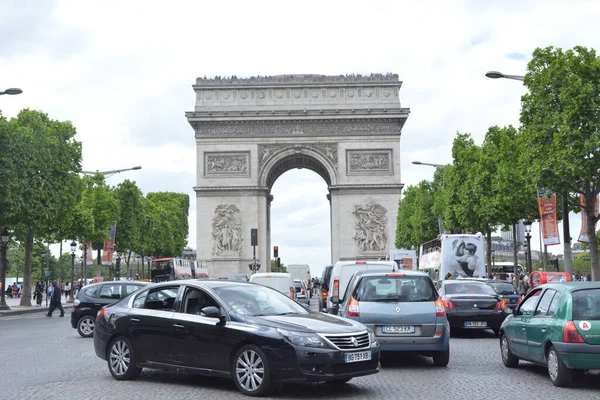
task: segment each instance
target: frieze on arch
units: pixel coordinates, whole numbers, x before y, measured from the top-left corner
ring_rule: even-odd
[[[375,119],[371,121],[364,120],[346,121],[342,123],[338,121],[324,122],[294,121],[290,124],[283,121],[271,122],[255,121],[245,121],[240,123],[228,122],[211,122],[189,121],[196,133],[196,137],[274,137],[283,136],[288,137],[311,136],[342,136],[366,134],[389,135],[399,135],[402,127],[398,120],[390,119]]]
[[[323,156],[331,162],[335,169],[337,169],[338,157],[338,148],[337,143],[320,143],[316,144],[306,143],[300,144],[263,144],[258,146],[259,156],[259,164],[261,168],[270,158],[277,154],[290,149],[310,149],[315,151]]]

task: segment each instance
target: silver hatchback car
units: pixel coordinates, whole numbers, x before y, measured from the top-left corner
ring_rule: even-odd
[[[446,366],[449,361],[449,346],[450,330],[443,304],[430,277],[425,273],[409,270],[402,270],[394,273],[376,272],[357,272],[352,277],[343,299],[339,299],[340,306],[339,315],[358,321],[374,330],[382,351],[396,351],[417,352],[433,358],[434,366]]]

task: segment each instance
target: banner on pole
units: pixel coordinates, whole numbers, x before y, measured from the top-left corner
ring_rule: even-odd
[[[116,224],[111,227],[111,228],[108,234],[108,239],[105,240],[104,245],[102,259],[102,265],[112,265],[112,260],[114,252],[116,233]]]
[[[543,243],[547,246],[560,244],[560,239],[558,231],[557,210],[556,194],[552,191],[547,189],[537,189],[538,205],[538,209],[540,216],[540,222],[542,230]]]
[[[86,265],[93,265],[93,250],[92,243],[90,243],[86,245],[82,243],[82,258],[85,259]]]
[[[582,218],[581,229],[578,241],[584,243],[589,243],[589,239],[587,231],[587,214],[585,210],[586,203],[586,199],[585,195],[581,194],[580,197],[580,207]],[[595,206],[595,215],[598,215],[600,207],[600,193],[596,199]]]

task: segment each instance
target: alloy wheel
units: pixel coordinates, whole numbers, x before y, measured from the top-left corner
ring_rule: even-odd
[[[95,322],[92,318],[88,317],[82,319],[79,323],[80,329],[83,334],[87,336],[92,336],[94,331],[95,326]]]
[[[265,376],[265,370],[264,363],[259,354],[254,351],[249,349],[240,354],[236,361],[235,372],[237,381],[241,387],[247,391],[252,392],[257,391],[261,386]]]
[[[506,364],[509,355],[508,338],[507,340],[506,336],[503,336],[501,343],[501,355],[504,363],[505,362]]]
[[[110,367],[115,374],[119,376],[126,374],[130,367],[131,363],[131,356],[129,346],[123,341],[118,340],[114,342],[111,348],[109,356],[109,363]]]

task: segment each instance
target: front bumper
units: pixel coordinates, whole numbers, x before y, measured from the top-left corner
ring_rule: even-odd
[[[493,311],[481,310],[467,311],[449,312],[446,309],[447,315],[447,319],[451,328],[460,329],[499,329],[507,315],[502,311]],[[465,326],[465,322],[486,322],[486,326],[470,327]]]
[[[380,368],[380,348],[378,343],[373,343],[369,348],[355,351],[343,351],[335,349],[326,349],[288,346],[284,349],[273,350],[270,354],[272,369],[276,382],[320,382],[357,377],[378,373]],[[354,353],[364,351],[370,351],[372,360],[349,363],[344,362],[344,353]],[[288,361],[295,358],[296,362]]]
[[[553,342],[553,345],[559,354],[560,358],[567,367],[571,369],[600,369],[600,345],[592,345],[585,343],[575,343]]]

